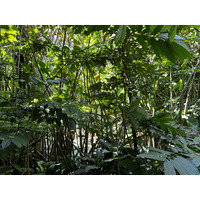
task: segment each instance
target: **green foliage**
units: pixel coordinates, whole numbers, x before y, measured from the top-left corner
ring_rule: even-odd
[[[173,42],[176,35],[177,29],[177,25],[172,25],[169,31],[169,34],[168,35],[170,43]]]
[[[85,25],[44,25],[10,26],[1,25],[0,30],[1,55],[0,85],[0,174],[52,174],[56,175],[73,174],[130,174],[135,175],[164,174],[168,175],[199,174],[200,161],[199,156],[200,145],[199,128],[199,117],[200,113],[199,104],[199,26],[159,25],[99,25],[95,26]]]
[[[119,28],[118,32],[115,39],[116,44],[123,43],[124,40],[126,35],[126,25],[120,25]]]
[[[195,165],[194,165],[189,161],[186,159],[182,157],[179,156],[175,158],[172,161],[174,166],[179,173],[179,174],[184,175],[198,175],[200,174],[198,169],[197,169]]]
[[[164,169],[165,175],[176,175],[176,172],[173,164],[172,161],[168,160],[167,159],[164,163]]]

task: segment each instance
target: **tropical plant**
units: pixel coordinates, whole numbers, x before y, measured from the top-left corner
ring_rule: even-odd
[[[22,25],[2,25],[0,29],[1,58],[0,65],[0,174],[7,174],[133,174],[199,174],[200,159],[199,154],[199,115],[199,84],[199,26],[165,25],[99,25],[95,26],[85,25]]]

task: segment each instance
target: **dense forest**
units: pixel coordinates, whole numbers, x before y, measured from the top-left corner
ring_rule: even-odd
[[[86,174],[101,175],[200,175],[200,60],[199,56],[200,48],[200,26],[178,25],[0,25],[0,32],[0,171],[1,175],[82,175]]]

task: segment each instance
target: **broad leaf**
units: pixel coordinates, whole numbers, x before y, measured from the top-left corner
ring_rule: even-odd
[[[69,125],[70,129],[74,129],[72,130],[76,131],[76,123],[74,119],[73,118],[69,118]]]
[[[132,114],[135,118],[141,121],[147,119],[147,114],[146,116],[145,109],[144,108],[140,108],[136,110],[132,113]]]
[[[158,148],[148,147],[149,149],[166,155],[171,155],[172,153],[172,152],[159,149]]]
[[[68,114],[62,113],[62,117],[63,123],[66,128],[69,128],[69,119],[67,115]],[[59,119],[59,118],[58,117],[58,119]]]
[[[22,67],[28,71],[28,73],[31,69],[32,68],[28,65],[24,63],[21,63]]]
[[[8,147],[11,143],[11,140],[9,139],[4,139],[2,143],[2,148],[4,149]]]
[[[180,40],[174,39],[174,40],[171,44],[170,42],[170,46],[175,56],[185,59],[190,59],[192,57],[191,53],[189,49],[186,45],[185,43]]]
[[[29,137],[28,137],[25,135],[18,135],[11,139],[11,141],[19,148],[23,147],[21,146],[26,146],[27,145],[29,141]]]
[[[138,124],[138,123],[134,115],[132,114],[131,114],[126,117],[128,117],[130,122],[135,130],[137,130],[139,125]]]
[[[108,143],[110,142],[105,142],[103,139],[101,139],[99,140],[101,144],[106,150],[111,151],[112,149],[112,144]]]
[[[147,50],[148,44],[148,43],[144,36],[140,35],[137,35],[137,38],[139,42],[142,46],[145,51]]]
[[[136,101],[131,102],[130,107],[129,106],[130,110],[128,111],[133,112],[139,105],[140,100],[138,99],[134,100]]]
[[[176,175],[176,172],[172,162],[169,160],[168,160],[164,162],[164,171],[165,175]]]
[[[92,165],[88,165],[87,167],[83,168],[81,168],[75,171],[74,174],[78,174],[76,175],[81,174],[86,174],[92,170],[97,169],[98,169],[98,166]]]
[[[200,157],[198,156],[197,156],[192,159],[192,163],[194,163],[196,167],[199,167],[200,165]]]
[[[170,43],[173,42],[174,39],[177,31],[177,25],[172,25],[169,31],[169,35],[168,35]]]
[[[145,153],[137,155],[137,157],[147,158],[150,159],[160,161],[166,161],[166,156],[162,154],[154,152],[150,152],[152,153]]]
[[[170,46],[167,41],[163,40],[164,39],[159,39],[158,42],[155,38],[151,38],[150,41],[150,43],[153,49],[157,56],[161,59],[161,56],[164,56],[172,62],[174,63],[175,62],[175,58],[172,50]]]
[[[167,33],[161,33],[158,37],[159,39],[163,39],[167,41],[169,40],[169,34]],[[176,34],[174,39],[177,40],[183,40],[184,38],[180,36],[177,35]]]
[[[124,40],[126,35],[126,27],[128,26],[124,25],[120,25],[119,28],[119,30],[115,38],[115,40],[116,44],[123,43]]]
[[[179,157],[174,158],[172,161],[173,164],[176,169],[179,173],[181,175],[200,175],[200,173],[196,166],[188,160],[182,157],[178,156]]]
[[[159,32],[163,29],[164,25],[158,25],[155,27],[153,27],[153,34],[156,35],[159,33],[161,33]]]
[[[161,59],[161,51],[160,50],[158,41],[154,38],[150,38],[150,43],[152,48],[157,56]]]
[[[162,53],[162,55],[167,56],[165,57],[171,61],[171,62],[175,63],[175,58],[172,50],[170,46],[167,41],[161,40],[158,41],[158,42],[160,50]]]

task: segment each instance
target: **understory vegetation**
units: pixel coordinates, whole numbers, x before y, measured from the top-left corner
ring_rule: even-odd
[[[199,46],[200,26],[166,25],[44,25],[0,25],[0,32],[0,174],[9,175],[82,175],[86,174],[103,175],[200,175],[200,79]]]

